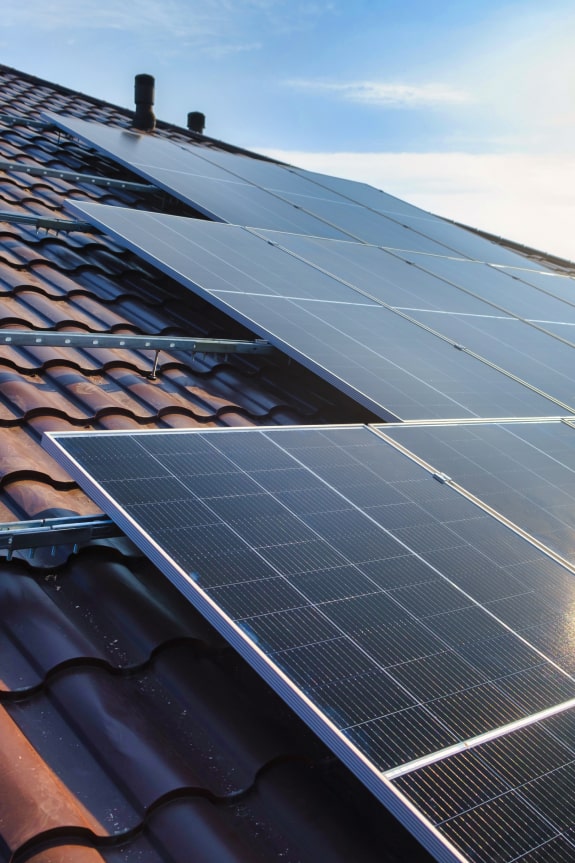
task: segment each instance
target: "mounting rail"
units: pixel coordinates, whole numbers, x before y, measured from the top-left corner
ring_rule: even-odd
[[[6,125],[12,125],[21,124],[36,129],[47,129],[56,128],[53,123],[49,122],[50,121],[35,120],[23,115],[15,115],[4,113],[0,113],[0,122]]]
[[[69,220],[21,214],[8,211],[0,211],[0,222],[31,225],[37,229],[41,229],[60,231],[65,231],[98,232],[90,223],[77,220]]]
[[[21,173],[33,176],[52,177],[76,183],[95,185],[143,193],[157,192],[157,188],[150,184],[114,179],[96,175],[84,174],[68,170],[29,165],[13,162],[0,160],[0,171],[7,173]]]
[[[269,342],[259,339],[253,341],[203,338],[115,334],[96,334],[90,333],[18,330],[14,329],[0,329],[0,345],[17,346],[43,346],[97,348],[113,348],[163,350],[177,350],[194,353],[253,354],[270,354],[273,349]]]
[[[10,560],[14,551],[28,549],[33,557],[34,548],[50,547],[54,553],[57,546],[72,545],[75,554],[80,545],[92,540],[123,536],[122,532],[112,520],[105,516],[73,516],[0,523],[0,550],[7,550],[6,560]]]

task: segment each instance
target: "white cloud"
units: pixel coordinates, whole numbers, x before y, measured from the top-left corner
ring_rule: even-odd
[[[472,101],[470,94],[462,90],[440,83],[413,84],[371,81],[342,82],[338,83],[313,80],[300,80],[296,79],[285,82],[289,87],[321,93],[332,94],[347,101],[372,105],[414,108],[451,104],[459,104]]]
[[[575,175],[575,156],[563,155],[435,153],[309,153],[295,151],[265,150],[266,154],[285,162],[315,171],[365,182],[436,214],[575,261],[575,184],[570,181]]]

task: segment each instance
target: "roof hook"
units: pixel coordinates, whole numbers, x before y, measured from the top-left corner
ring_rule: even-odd
[[[156,350],[152,369],[148,376],[149,380],[157,380],[157,374],[159,366],[159,361],[158,363],[159,358],[160,350]]]

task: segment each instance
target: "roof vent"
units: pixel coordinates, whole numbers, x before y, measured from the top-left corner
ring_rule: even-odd
[[[190,131],[202,134],[204,130],[205,126],[205,115],[201,112],[196,111],[192,112],[189,112],[187,116],[187,127]]]
[[[153,76],[148,74],[139,74],[135,76],[135,92],[134,96],[136,105],[133,124],[134,128],[144,131],[152,131],[155,127],[155,116],[153,111],[155,80]]]

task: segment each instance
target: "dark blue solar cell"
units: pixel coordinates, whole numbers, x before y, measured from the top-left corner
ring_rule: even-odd
[[[476,750],[460,752],[452,757],[405,775],[395,780],[395,784],[411,800],[436,824],[498,796],[511,788],[509,784],[487,765],[483,764]]]
[[[558,413],[555,403],[464,352],[412,322],[313,266],[239,227],[183,218],[83,203],[74,205],[75,209],[152,264],[211,302],[386,420],[390,419],[437,418],[476,416],[547,416]]]
[[[435,751],[440,750],[457,741],[455,735],[430,714],[425,707],[415,706],[378,719],[362,723],[348,729],[345,735],[381,770],[386,770],[404,762],[414,760]]]
[[[509,792],[446,821],[441,827],[441,831],[462,853],[478,863],[505,863],[542,844],[556,835],[556,830],[543,815],[538,815],[518,792]]]
[[[567,659],[574,652],[571,631],[572,574],[530,542],[493,518],[367,428],[303,429],[299,447],[296,428],[284,433],[281,429],[201,432],[204,449],[193,431],[188,453],[180,435],[166,449],[155,436],[117,435],[123,457],[114,460],[115,476],[110,480],[105,448],[114,453],[114,435],[60,435],[50,446],[60,456],[71,439],[75,457],[61,459],[173,581],[359,775],[369,774],[370,787],[401,816],[403,804],[380,779],[386,770],[422,814],[435,820],[442,835],[470,861],[519,858],[553,838],[540,827],[551,822],[563,831],[571,816],[570,804],[556,798],[538,764],[560,773],[559,794],[569,796],[572,779],[562,760],[573,747],[573,721],[564,708],[575,699],[575,688]],[[563,711],[544,720],[541,751],[529,750],[527,734],[523,737],[524,765],[520,796],[513,796],[521,775],[508,766],[509,755],[498,738],[512,737],[542,711]],[[382,502],[367,510],[349,504],[349,489],[372,488],[379,481]],[[146,490],[150,465],[170,471],[156,501]],[[514,823],[527,798],[535,819],[528,827]],[[425,789],[442,789],[447,782],[445,799],[424,801]],[[505,841],[495,847],[488,826],[505,831]],[[503,434],[500,450],[513,459],[515,448]],[[476,747],[465,761],[458,762],[457,746]],[[217,491],[222,477],[221,495],[206,498],[206,477]],[[451,442],[470,440],[454,427]],[[477,768],[470,786],[465,784],[472,761]],[[140,478],[133,476],[138,451]],[[222,463],[233,468],[219,474]]]
[[[474,426],[464,425],[429,427],[406,426],[382,427],[383,433],[404,445],[439,471],[448,475],[455,481],[513,522],[568,559],[573,550],[572,526],[575,521],[575,494],[572,487],[575,474],[575,431],[568,423],[556,421],[537,423],[488,423]],[[516,577],[527,572],[526,568],[517,571]],[[536,586],[532,580],[529,587]]]

